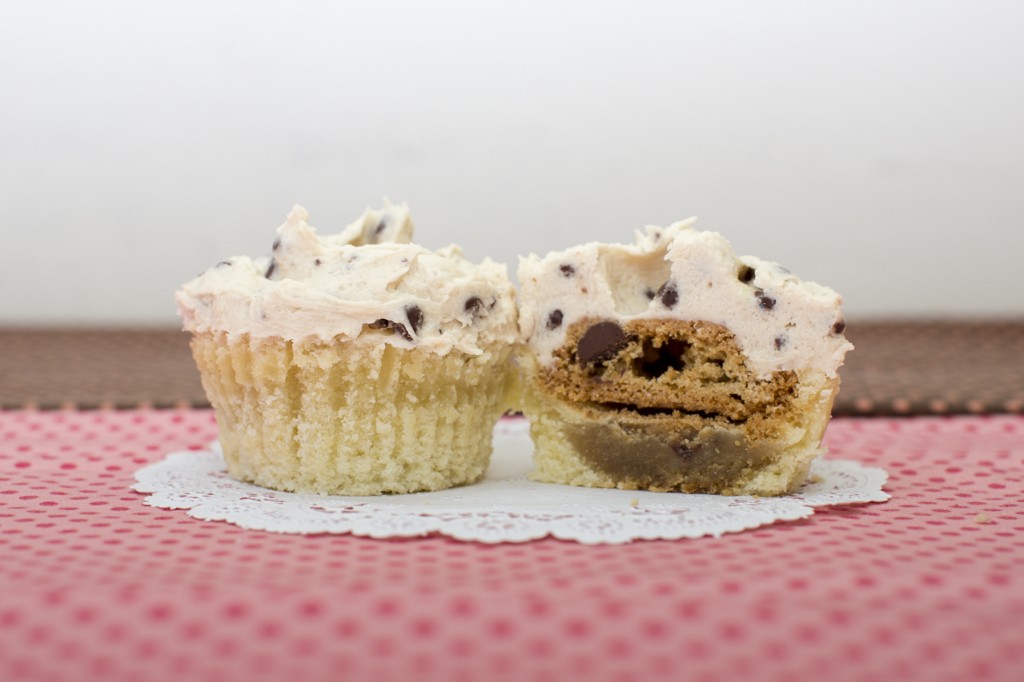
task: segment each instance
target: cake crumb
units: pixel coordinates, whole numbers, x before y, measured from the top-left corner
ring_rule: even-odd
[[[629,503],[632,508],[637,508],[639,505],[639,500],[636,498],[632,498]]]
[[[976,523],[983,524],[988,524],[993,522],[991,518],[986,514],[982,513],[977,515],[974,519]]]
[[[823,478],[818,475],[810,475],[804,480],[808,484],[817,484],[822,482]]]

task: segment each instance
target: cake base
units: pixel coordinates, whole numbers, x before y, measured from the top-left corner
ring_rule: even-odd
[[[443,355],[394,347],[373,334],[370,338],[333,342],[231,337],[223,333],[194,334],[191,345],[206,392],[216,411],[222,446],[229,473],[235,478],[277,490],[352,495],[369,495],[437,490],[475,482],[483,476],[489,462],[493,426],[506,409],[506,389],[510,348],[496,347],[476,356],[453,352]]]

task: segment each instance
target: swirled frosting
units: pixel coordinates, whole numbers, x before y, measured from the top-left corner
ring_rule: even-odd
[[[565,342],[567,329],[578,320],[628,320],[650,318],[672,318],[687,321],[708,321],[724,326],[733,333],[746,358],[746,366],[763,378],[778,370],[815,371],[834,377],[851,345],[845,338],[840,295],[825,286],[802,280],[777,264],[749,256],[736,257],[730,243],[718,233],[693,230],[694,218],[664,228],[648,226],[633,245],[589,243],[541,257],[534,255],[519,260],[521,335],[543,366],[552,363],[553,352]]]
[[[223,260],[186,284],[175,295],[185,330],[301,340],[310,338],[351,340],[371,332],[384,342],[403,347],[417,347],[441,354],[456,350],[475,355],[492,343],[513,343],[517,337],[515,295],[505,267],[486,259],[480,265],[469,262],[455,244],[435,251],[410,243],[414,229],[407,205],[389,206],[379,210],[369,209],[337,235],[321,236],[307,223],[308,213],[296,205],[278,230],[271,257],[254,259],[243,255]]]

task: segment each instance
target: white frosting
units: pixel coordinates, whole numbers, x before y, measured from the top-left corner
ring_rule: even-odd
[[[835,291],[815,283],[803,281],[780,266],[751,256],[736,257],[729,242],[721,234],[694,230],[692,218],[666,228],[648,227],[634,245],[588,243],[540,258],[535,255],[520,259],[518,274],[520,285],[520,334],[544,366],[553,362],[553,352],[565,342],[567,328],[580,319],[626,321],[641,319],[664,318],[717,323],[731,330],[747,359],[747,367],[763,378],[778,370],[822,372],[833,378],[851,345],[842,334],[841,298]],[[744,283],[740,278],[745,266],[753,269],[753,279]],[[676,300],[665,290],[674,286]]]
[[[322,237],[307,223],[308,213],[297,205],[279,229],[271,258],[233,257],[214,266],[182,287],[175,296],[185,329],[194,332],[220,331],[236,335],[290,339],[354,339],[364,332],[364,326],[388,320],[393,333],[380,335],[381,341],[402,347],[419,347],[442,355],[454,349],[474,355],[493,342],[512,343],[516,340],[515,295],[505,267],[487,260],[476,266],[464,258],[459,247],[452,245],[434,252],[410,243],[414,227],[407,206],[387,206],[381,210],[369,210],[337,235]]]

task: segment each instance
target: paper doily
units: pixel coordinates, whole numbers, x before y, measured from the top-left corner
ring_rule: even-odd
[[[150,494],[143,503],[165,509],[187,509],[190,516],[205,520],[223,520],[245,528],[286,533],[345,533],[376,538],[412,537],[438,533],[461,540],[489,543],[521,542],[549,536],[589,544],[617,544],[639,539],[672,539],[718,536],[777,522],[811,517],[815,507],[884,501],[891,497],[881,489],[887,479],[886,471],[847,460],[817,460],[806,482],[795,494],[783,497],[734,497],[583,488],[529,481],[532,447],[525,419],[501,421],[495,428],[492,462],[483,482],[444,491],[389,496],[357,497],[276,492],[229,478],[222,455],[218,450],[172,452],[162,461],[138,470],[133,490]]]

